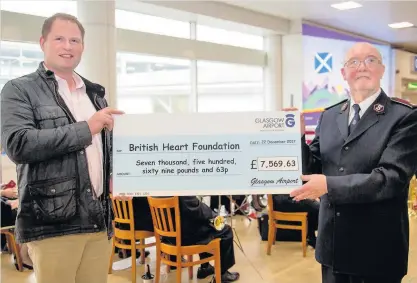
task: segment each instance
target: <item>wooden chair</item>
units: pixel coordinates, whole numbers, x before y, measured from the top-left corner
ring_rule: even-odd
[[[283,229],[300,230],[302,235],[302,239],[303,257],[306,257],[307,245],[307,212],[294,212],[286,213],[273,210],[273,199],[272,195],[268,195],[268,205],[269,223],[268,238],[267,255],[271,255],[271,248],[274,243],[275,245],[276,237],[276,232],[278,228]],[[278,221],[298,222],[302,225],[290,224],[278,224]]]
[[[18,244],[16,244],[16,241],[14,235],[14,230],[15,226],[6,226],[0,228],[0,234],[5,234],[8,245],[8,247],[11,253],[15,256],[18,267],[19,272],[23,272],[23,264],[22,259],[20,253],[20,248]]]
[[[181,283],[181,272],[183,267],[188,267],[189,277],[191,280],[193,276],[193,266],[208,262],[214,259],[215,263],[215,277],[217,283],[221,283],[220,247],[220,239],[215,239],[206,245],[201,245],[181,246],[181,225],[179,205],[179,199],[176,195],[175,197],[160,198],[148,197],[148,200],[151,210],[155,233],[156,243],[156,270],[155,283],[159,283],[161,262],[162,262],[168,266],[176,266],[177,272],[177,283]],[[212,254],[212,256],[203,260],[193,261],[193,255],[202,253],[204,252]],[[175,238],[175,245],[166,244],[161,241],[161,237],[166,237]],[[171,261],[169,255],[176,256],[176,262]],[[182,256],[187,256],[187,262],[182,261]],[[165,256],[161,257],[162,252]]]
[[[134,218],[133,205],[132,200],[123,201],[123,200],[115,200],[111,194],[112,205],[115,217],[113,223],[114,227],[114,232],[112,252],[110,259],[109,270],[108,274],[112,274],[112,267],[115,247],[123,249],[130,249],[132,257],[132,282],[136,283],[136,250],[140,248],[141,254],[141,263],[145,263],[145,248],[155,246],[155,242],[146,244],[144,239],[154,237],[154,233],[149,231],[135,231]],[[123,225],[124,224],[128,224],[130,228],[129,230],[124,230],[117,228],[115,224]],[[129,241],[130,244],[123,243],[123,241]],[[136,244],[139,239],[140,243]]]

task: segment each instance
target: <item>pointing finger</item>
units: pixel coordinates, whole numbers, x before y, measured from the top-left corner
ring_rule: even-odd
[[[102,110],[104,111],[108,114],[125,114],[125,112],[120,110],[108,107]]]
[[[110,114],[115,115],[121,115],[126,113],[124,111],[113,109],[115,110],[110,111]]]

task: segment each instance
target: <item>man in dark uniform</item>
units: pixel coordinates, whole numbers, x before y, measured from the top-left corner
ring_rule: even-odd
[[[290,194],[297,201],[321,197],[316,255],[317,261],[322,264],[322,274],[323,282],[345,283],[399,283],[407,273],[409,242],[409,224],[407,208],[407,202],[409,183],[417,167],[417,108],[406,102],[393,98],[389,98],[380,87],[380,82],[385,70],[380,53],[372,45],[365,43],[357,43],[348,51],[342,71],[342,75],[349,85],[351,95],[350,99],[330,107],[323,112],[316,130],[316,135],[310,146],[303,144],[303,172],[302,180],[308,182]]]
[[[154,230],[152,219],[152,217],[149,205],[147,198],[141,197],[136,197],[132,199],[132,203],[134,216],[134,220],[135,230],[146,231],[148,231],[153,232]]]

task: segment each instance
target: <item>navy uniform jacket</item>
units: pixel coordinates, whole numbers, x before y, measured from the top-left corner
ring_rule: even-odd
[[[409,225],[407,203],[409,183],[417,167],[417,109],[412,105],[390,98],[382,91],[376,100],[366,111],[351,134],[348,137],[348,128],[349,102],[345,100],[325,110],[322,114],[316,130],[316,136],[309,146],[303,142],[303,170],[310,174],[325,174],[327,181],[328,193],[321,197],[318,234],[316,249],[316,258],[319,263],[333,268],[335,272],[363,276],[400,278],[407,273],[409,241]]]
[[[200,244],[204,244],[208,243],[213,239],[211,235],[215,230],[210,225],[210,220],[216,217],[217,215],[211,208],[194,196],[179,196],[179,203],[181,218],[181,232],[182,242],[184,245],[193,244],[197,242]]]
[[[190,245],[198,243],[201,244],[206,244],[213,240],[213,234],[216,230],[210,225],[210,220],[216,217],[217,215],[211,208],[201,201],[195,196],[181,196],[178,198],[179,204],[181,223],[181,239],[182,245]],[[171,244],[175,244],[175,239],[165,237],[166,241]],[[175,212],[172,209],[171,215],[173,216]],[[175,220],[173,224],[175,228]]]

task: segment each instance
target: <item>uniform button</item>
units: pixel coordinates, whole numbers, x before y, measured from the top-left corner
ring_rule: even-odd
[[[56,190],[55,189],[51,189],[51,193],[55,193]]]
[[[340,170],[338,171],[343,172],[344,170],[344,168],[342,167],[338,169]]]
[[[87,192],[91,192],[91,190],[89,189],[87,189]]]
[[[99,227],[95,224],[94,227],[95,228]]]
[[[350,148],[347,146],[343,149],[346,151]]]
[[[336,216],[340,216],[340,212],[338,212],[337,211]]]
[[[81,151],[80,154],[84,154],[84,151]]]

